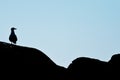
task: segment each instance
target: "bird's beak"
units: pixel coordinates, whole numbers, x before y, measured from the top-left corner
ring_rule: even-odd
[[[13,28],[16,30],[17,30],[17,28]]]

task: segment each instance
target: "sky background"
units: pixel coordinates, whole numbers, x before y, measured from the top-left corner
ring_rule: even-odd
[[[111,56],[120,52],[120,0],[0,0],[0,41],[9,42],[8,38],[10,33],[10,29],[11,27],[15,27],[17,28],[16,33],[18,38],[17,45],[26,46],[36,48],[40,50],[46,54],[48,56],[57,64],[61,66],[67,67],[73,60],[79,57],[88,57],[98,59],[103,61],[107,61],[110,60]]]

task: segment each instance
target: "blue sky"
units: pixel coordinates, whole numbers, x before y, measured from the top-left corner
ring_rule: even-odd
[[[11,27],[15,27],[17,28],[16,33],[18,37],[17,45],[18,44],[19,45],[37,48],[38,49],[42,51],[53,60],[56,64],[67,67],[73,60],[79,57],[89,57],[99,59],[103,61],[108,61],[114,53],[115,54],[116,54],[120,52],[120,7],[120,0],[0,0],[0,31],[0,41],[2,41],[9,42],[8,38],[10,33],[10,29]]]

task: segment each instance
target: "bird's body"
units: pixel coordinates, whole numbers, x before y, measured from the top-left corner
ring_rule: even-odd
[[[15,34],[14,30],[16,30],[16,28],[11,28],[11,33],[9,37],[10,42],[16,44],[17,38],[16,34]]]

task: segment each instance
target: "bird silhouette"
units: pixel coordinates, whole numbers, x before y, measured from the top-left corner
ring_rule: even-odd
[[[12,44],[16,44],[17,38],[16,34],[15,34],[14,30],[16,30],[16,28],[12,27],[11,29],[11,33],[9,37],[9,39],[11,43]]]

